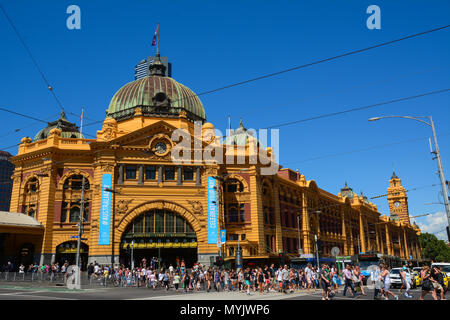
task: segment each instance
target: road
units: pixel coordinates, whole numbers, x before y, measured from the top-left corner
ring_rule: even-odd
[[[304,290],[298,292],[286,294],[275,292],[261,294],[252,292],[250,296],[244,293],[232,292],[191,292],[185,293],[181,290],[176,293],[173,289],[169,291],[161,290],[155,290],[144,288],[123,287],[113,288],[101,288],[74,290],[58,287],[47,287],[8,285],[0,285],[0,300],[111,300],[194,300],[198,301],[213,300],[240,300],[244,301],[253,300],[257,301],[264,300],[321,300],[321,290],[313,291],[309,294]],[[355,298],[342,296],[342,289],[334,298],[334,300],[373,300],[373,289],[366,289],[367,297],[360,294]],[[398,295],[400,300],[418,300],[422,290],[419,288],[411,291],[413,298],[409,299],[400,294],[398,289],[392,289],[393,293]],[[431,295],[427,295],[425,300],[432,300]],[[395,300],[391,296],[390,300]]]

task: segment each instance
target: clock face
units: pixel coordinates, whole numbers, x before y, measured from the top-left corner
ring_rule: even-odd
[[[401,203],[397,201],[395,203],[394,201],[394,205],[397,209],[398,208],[401,206]]]
[[[162,142],[159,142],[155,145],[155,149],[156,153],[161,154],[165,153],[167,149],[167,148],[166,144]]]

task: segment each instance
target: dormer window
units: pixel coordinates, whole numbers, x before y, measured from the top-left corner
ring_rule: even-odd
[[[170,100],[164,92],[158,92],[153,98],[153,102],[155,106],[160,107],[158,106],[166,107],[170,106]]]

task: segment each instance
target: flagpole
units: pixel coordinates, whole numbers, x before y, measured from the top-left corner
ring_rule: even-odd
[[[157,55],[159,55],[159,24],[160,24],[158,21],[157,34]]]
[[[83,124],[83,116],[84,108],[82,108],[81,119],[80,134],[82,134]]]

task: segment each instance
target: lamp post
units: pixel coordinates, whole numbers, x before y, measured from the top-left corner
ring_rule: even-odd
[[[315,240],[316,254],[317,268],[320,268],[319,261],[319,252],[318,243],[319,239],[318,235],[320,227],[319,222],[319,214],[322,212],[319,210],[315,210],[317,211],[313,211],[313,213],[316,213],[317,228],[316,233],[314,236]]]
[[[297,215],[298,231],[298,244],[299,252],[299,256],[301,256],[302,249],[301,248],[301,244],[300,227],[300,214]]]
[[[81,270],[80,263],[80,255],[81,237],[83,233],[84,209],[84,201],[85,181],[85,177],[83,174],[82,181],[81,199],[80,202],[80,210],[78,228],[77,249],[76,260],[76,264]]]
[[[413,120],[420,122],[429,126],[432,128],[433,135],[435,147],[435,151],[430,151],[437,156],[433,159],[437,159],[438,167],[438,171],[441,183],[442,193],[443,191],[444,202],[447,218],[448,224],[446,229],[447,229],[448,240],[450,241],[450,207],[448,194],[446,185],[446,181],[444,176],[441,158],[439,149],[437,139],[435,128],[432,116],[422,116],[418,117],[404,116],[384,116],[380,117],[370,118],[369,121],[374,121],[383,119],[388,118],[401,118]],[[425,121],[418,118],[429,118],[430,122]],[[430,149],[431,147],[431,141],[430,143]]]

